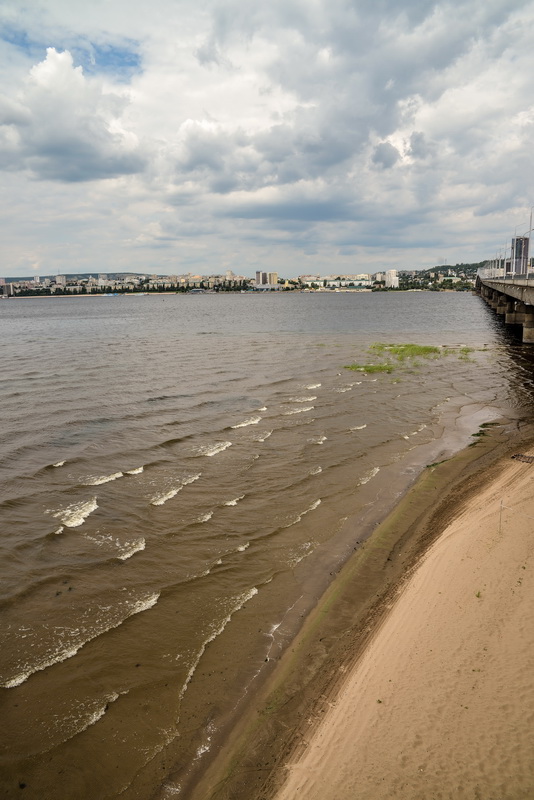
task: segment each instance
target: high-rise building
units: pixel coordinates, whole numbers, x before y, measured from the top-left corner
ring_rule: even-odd
[[[62,275],[58,275],[55,277],[55,281],[56,285],[62,286],[66,286],[66,276]]]
[[[399,279],[397,274],[397,270],[393,269],[391,270],[387,270],[385,274],[385,286],[388,288],[399,288]]]
[[[267,283],[270,285],[275,285],[275,287],[278,283],[278,273],[276,272],[269,272],[268,274],[268,278]]]
[[[265,285],[269,282],[268,279],[268,275],[266,272],[258,271],[256,273],[256,285]]]
[[[512,237],[511,254],[511,273],[528,273],[529,247],[529,237],[524,236],[524,237]]]

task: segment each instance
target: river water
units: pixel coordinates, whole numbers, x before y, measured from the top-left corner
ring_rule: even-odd
[[[369,533],[426,465],[468,444],[480,424],[503,414],[519,422],[532,414],[532,357],[479,298],[462,293],[312,294],[281,293],[11,300],[0,305],[3,352],[0,397],[2,410],[0,524],[2,763],[0,786],[4,796],[47,800],[193,797],[191,778],[218,745],[218,738],[268,672],[339,565]],[[439,358],[406,360],[389,374],[348,371],[344,365],[379,360],[368,348],[375,342],[448,345]]]

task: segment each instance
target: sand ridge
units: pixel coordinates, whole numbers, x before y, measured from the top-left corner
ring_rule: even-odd
[[[304,750],[287,765],[288,777],[275,800],[349,800],[464,798],[468,800],[520,800],[534,797],[534,624],[534,466],[509,461],[502,473],[480,489],[427,552],[402,587],[395,602],[354,667],[348,672],[338,696],[311,734]]]

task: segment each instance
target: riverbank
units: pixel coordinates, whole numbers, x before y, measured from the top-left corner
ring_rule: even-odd
[[[283,656],[266,690],[238,726],[194,793],[194,798],[327,798],[431,797],[527,797],[520,782],[529,780],[523,759],[533,742],[527,731],[532,719],[532,704],[526,697],[527,627],[517,648],[531,560],[524,537],[529,529],[531,465],[509,461],[511,453],[529,449],[533,431],[525,429],[510,439],[513,425],[491,428],[475,447],[467,448],[452,459],[429,468],[362,549],[351,558],[308,619],[296,641]],[[506,648],[518,658],[499,657],[498,638],[487,631],[504,630],[509,619],[516,627],[507,631]],[[486,785],[481,795],[457,787],[480,779],[483,772],[497,793],[493,796]],[[502,526],[515,530],[512,537],[495,534],[495,513],[500,520],[500,499],[506,500]],[[502,784],[515,771],[514,794],[505,794],[497,776]],[[498,759],[495,751],[506,737],[506,764]],[[492,716],[494,733],[489,732],[485,710]],[[497,687],[501,695],[497,706],[490,700]],[[454,760],[463,751],[470,753],[468,760]],[[464,550],[471,531],[477,533]],[[449,780],[452,788],[439,795]],[[499,577],[499,591],[492,588]]]

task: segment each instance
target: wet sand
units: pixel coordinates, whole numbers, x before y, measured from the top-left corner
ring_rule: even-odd
[[[530,615],[534,604],[534,466],[509,459],[513,452],[533,452],[532,431],[526,431],[511,445],[508,432],[492,429],[476,447],[467,449],[452,459],[429,469],[360,551],[348,562],[306,622],[301,633],[280,662],[269,685],[239,725],[193,794],[195,798],[245,798],[259,800],[354,800],[457,798],[493,800],[518,800],[534,796],[534,692],[531,679],[534,669],[534,640]]]

